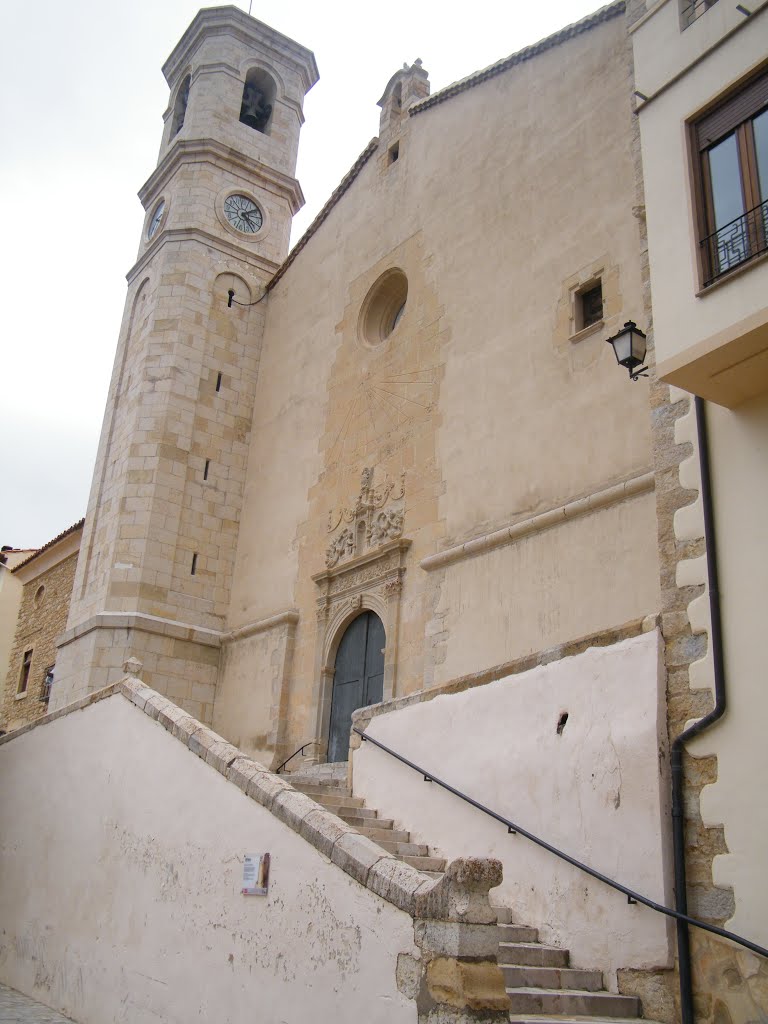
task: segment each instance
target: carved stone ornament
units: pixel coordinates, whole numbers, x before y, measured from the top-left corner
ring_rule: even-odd
[[[342,559],[354,557],[355,551],[355,540],[353,532],[349,529],[344,529],[329,545],[326,552],[326,567],[331,568],[334,566]]]
[[[402,589],[402,580],[399,576],[395,578],[388,580],[383,587],[383,594],[388,598],[399,595]]]
[[[344,522],[354,525],[342,530],[328,545],[326,553],[326,567],[330,569],[339,563],[401,536],[403,532],[404,512],[402,506],[384,509],[385,505],[401,502],[405,494],[405,474],[401,474],[399,490],[391,480],[378,487],[373,486],[374,469],[367,467],[362,470],[360,491],[353,505],[341,509],[329,511],[327,529],[331,534]]]
[[[368,530],[368,539],[371,546],[378,546],[389,540],[396,539],[402,535],[404,518],[402,510],[391,509],[377,513]]]

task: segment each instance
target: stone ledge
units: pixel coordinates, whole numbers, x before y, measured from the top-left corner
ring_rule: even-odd
[[[221,646],[223,634],[218,631],[162,618],[141,613],[111,613],[107,612],[95,615],[64,632],[59,639],[57,647],[63,647],[96,629],[131,629],[217,648]]]
[[[460,560],[490,551],[515,542],[523,538],[566,523],[587,514],[608,508],[613,505],[655,490],[655,474],[649,472],[536,515],[426,557],[418,564],[426,571],[433,571]]]
[[[222,644],[235,642],[259,633],[264,632],[283,626],[295,626],[299,620],[299,612],[293,608],[266,618],[242,626],[221,635]]]
[[[661,617],[658,613],[631,620],[621,625],[571,640],[514,660],[497,665],[479,672],[460,677],[443,684],[402,697],[361,708],[354,712],[352,718],[353,726],[363,730],[373,718],[439,697],[458,693],[502,679],[508,676],[526,672],[534,668],[583,653],[590,648],[610,646],[659,628]],[[352,733],[350,750],[358,749],[360,743],[360,737]]]

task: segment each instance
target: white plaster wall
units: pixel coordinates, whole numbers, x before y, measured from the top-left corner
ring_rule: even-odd
[[[656,900],[665,901],[667,815],[663,699],[659,635],[656,631],[457,694],[447,695],[373,718],[367,733],[516,823],[606,874]],[[539,927],[542,940],[571,948],[573,966],[603,969],[609,986],[616,988],[615,969],[628,966],[641,968],[669,964],[670,948],[665,920],[558,859],[438,787],[425,783],[419,775],[367,742],[353,754],[354,793],[411,832],[414,841],[425,842],[449,858],[481,852],[504,862],[504,883],[491,895],[494,903],[511,907],[516,921]],[[564,710],[570,716],[560,736],[555,729]]]
[[[768,761],[763,728],[768,712],[763,635],[765,627],[765,581],[768,574],[768,544],[764,511],[768,504],[768,397],[760,397],[731,412],[708,403],[707,408],[723,628],[727,709],[725,717],[688,747],[695,756],[716,755],[718,759],[717,781],[702,790],[701,809],[705,825],[723,825],[728,852],[714,859],[714,884],[733,888],[736,910],[726,927],[763,945],[768,944],[768,892],[765,885],[765,864],[768,857],[768,803],[764,797],[764,781],[768,775]],[[682,539],[704,533],[699,501],[676,515],[676,534]],[[687,609],[694,632],[710,629],[709,599],[705,590]],[[677,573],[679,585],[706,583],[706,567],[703,558],[681,563]],[[713,685],[711,652],[691,667],[692,688]],[[695,455],[680,471],[684,486],[699,488],[698,459]],[[692,412],[681,424],[675,440],[695,444],[695,420]]]
[[[0,921],[0,978],[4,982],[72,1016],[82,1024],[179,1024],[199,1020],[221,1023],[325,1021],[416,1022],[415,1004],[398,993],[395,976],[398,952],[415,953],[412,919],[360,886],[269,813],[249,799],[118,694],[31,731],[0,747]],[[265,851],[273,855],[269,898],[240,896],[243,853]]]

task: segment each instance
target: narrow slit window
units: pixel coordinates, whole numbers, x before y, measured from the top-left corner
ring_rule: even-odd
[[[191,575],[196,575],[197,564],[197,560],[198,556],[197,553],[193,553],[192,557],[191,570]]]
[[[208,479],[210,464],[210,460],[206,459],[204,467],[203,479],[206,480]]]
[[[22,695],[26,693],[31,669],[33,650],[30,649],[24,652],[17,691],[17,695]]]
[[[222,381],[222,374],[220,371],[217,376],[216,386],[215,390],[220,393]]]
[[[389,148],[389,163],[391,164],[395,162],[399,159],[399,141]]]

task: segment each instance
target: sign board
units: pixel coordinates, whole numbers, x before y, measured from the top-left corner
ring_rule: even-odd
[[[264,896],[268,894],[270,860],[270,853],[244,855],[242,895],[251,896]]]

